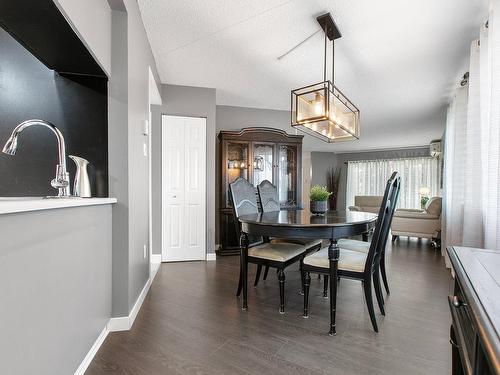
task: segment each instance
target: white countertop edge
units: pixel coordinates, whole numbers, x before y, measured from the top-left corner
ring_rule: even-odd
[[[109,204],[113,204],[117,202],[117,198],[47,198],[27,198],[19,197],[18,199],[14,198],[4,198],[0,197],[0,215],[5,214],[25,212],[73,207],[88,206]]]

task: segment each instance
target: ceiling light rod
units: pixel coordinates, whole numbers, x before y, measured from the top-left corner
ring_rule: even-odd
[[[324,75],[324,81],[327,81],[327,70],[326,66],[327,60],[327,37],[332,43],[332,75],[331,79],[332,85],[334,82],[334,57],[335,45],[334,41],[342,36],[332,17],[330,13],[326,13],[317,17],[316,19],[319,24],[324,32],[325,36],[324,37]]]

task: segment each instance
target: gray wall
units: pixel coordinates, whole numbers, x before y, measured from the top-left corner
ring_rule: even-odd
[[[156,255],[161,253],[161,114],[198,117],[203,117],[207,119],[207,231],[207,253],[213,253],[215,249],[215,181],[216,115],[216,94],[215,89],[172,85],[161,85],[161,93],[163,102],[162,106],[152,106],[152,154],[152,181],[153,187],[152,191],[153,211],[153,251]]]
[[[12,375],[20,374],[59,375],[73,374],[109,320],[111,313],[111,205],[79,207],[0,215],[0,237],[2,241],[0,256],[0,293],[2,300],[0,310],[0,373]]]
[[[330,152],[311,152],[311,158],[312,172],[311,185],[327,186],[326,178],[327,174],[331,167],[337,167],[337,154]]]
[[[419,148],[403,149],[390,149],[378,151],[373,151],[350,153],[335,154],[333,153],[321,153],[311,152],[313,176],[313,183],[324,184],[320,181],[326,181],[326,176],[327,166],[336,159],[336,165],[341,167],[341,175],[339,187],[339,194],[337,202],[338,209],[345,209],[346,205],[347,166],[345,163],[349,161],[362,160],[390,159],[397,158],[429,156],[429,146],[424,146]]]
[[[128,74],[127,53],[127,13],[119,11],[112,11],[112,59],[111,63],[112,73],[109,81],[108,114],[109,185],[110,195],[117,198],[118,202],[113,207],[113,271],[113,316],[122,316],[127,314],[128,310],[128,257],[129,251],[128,224],[128,199],[129,195],[128,180],[128,134],[127,130],[128,118],[127,112],[128,98],[128,91],[127,78]]]
[[[149,251],[143,256],[143,247],[149,243],[149,226],[148,222],[149,192],[148,158],[143,155],[143,145],[148,140],[142,133],[142,123],[149,118],[149,68],[150,66],[157,82],[159,81],[155,63],[142,21],[137,2],[133,0],[109,2],[112,7],[112,48],[111,55],[112,73],[109,83],[109,157],[110,195],[119,198],[113,212],[113,317],[128,316],[139,295],[149,278]]]
[[[221,130],[235,130],[247,127],[253,127],[257,126],[262,127],[271,127],[281,129],[289,133],[293,131],[290,125],[290,112],[286,111],[265,109],[242,107],[227,106],[217,105],[216,112],[217,121],[216,126],[217,133]]]
[[[146,252],[146,257],[143,256],[143,247],[149,243],[149,158],[143,155],[143,144],[149,142],[142,132],[143,121],[148,120],[150,111],[149,96],[149,68],[150,66],[157,83],[159,80],[152,51],[144,27],[138,5],[136,0],[124,0],[127,11],[128,67],[128,159],[129,173],[128,183],[129,191],[129,210],[128,214],[129,226],[129,255],[128,259],[129,269],[129,304],[128,315],[149,277],[149,248]]]

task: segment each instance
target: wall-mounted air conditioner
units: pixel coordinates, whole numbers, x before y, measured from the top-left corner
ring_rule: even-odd
[[[432,157],[439,158],[442,152],[441,147],[441,141],[439,140],[435,140],[437,141],[431,141],[430,146],[430,156]]]

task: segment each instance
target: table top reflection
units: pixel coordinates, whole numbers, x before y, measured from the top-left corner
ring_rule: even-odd
[[[273,226],[304,227],[330,227],[371,223],[377,219],[377,215],[370,213],[345,210],[340,210],[336,211],[330,210],[323,215],[314,215],[308,210],[282,210],[280,211],[239,216],[239,221],[246,224]]]

